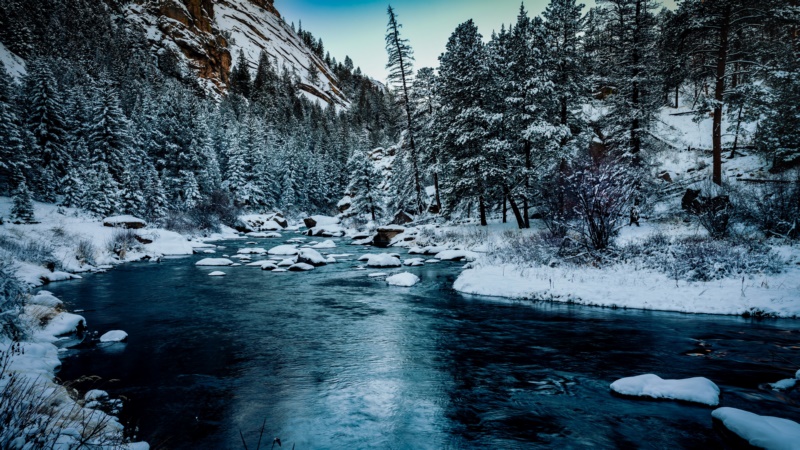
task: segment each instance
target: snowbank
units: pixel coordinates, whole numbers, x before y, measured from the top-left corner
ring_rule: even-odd
[[[780,317],[800,317],[800,267],[788,267],[784,273],[773,275],[753,275],[745,278],[725,279],[707,282],[677,282],[663,274],[624,265],[606,269],[549,267],[523,268],[511,265],[482,265],[463,271],[454,284],[454,289],[463,293],[518,299],[555,301],[597,306],[618,307],[696,313],[739,315],[746,313],[761,312]]]
[[[470,261],[474,261],[478,258],[479,254],[475,252],[471,251],[463,250],[445,250],[435,254],[434,258],[445,261],[459,261],[463,260]]]
[[[408,272],[404,272],[388,277],[385,281],[390,285],[405,287],[410,287],[416,284],[420,281],[419,277],[415,275]]]
[[[712,417],[720,422],[728,429],[755,447],[773,450],[788,450],[800,448],[800,424],[791,420],[769,416],[761,416],[739,409],[727,407],[717,408],[712,413]]]
[[[623,395],[681,400],[715,406],[719,404],[719,390],[718,386],[706,378],[698,377],[677,380],[663,379],[653,374],[646,374],[637,376],[619,379],[610,385],[611,390]]]

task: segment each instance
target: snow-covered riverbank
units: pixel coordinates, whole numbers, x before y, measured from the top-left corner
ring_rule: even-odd
[[[0,432],[0,442],[14,448],[23,448],[33,442],[44,443],[56,449],[69,449],[81,444],[99,448],[141,450],[149,448],[147,443],[132,441],[115,415],[121,406],[121,400],[109,398],[103,391],[92,391],[81,396],[54,380],[60,366],[59,353],[63,343],[87,327],[86,320],[81,316],[67,311],[62,302],[47,291],[31,295],[23,292],[51,282],[79,278],[79,273],[104,271],[126,262],[147,259],[157,262],[162,256],[192,254],[195,248],[211,246],[202,241],[188,238],[172,231],[150,228],[139,230],[136,234],[142,240],[121,252],[109,244],[120,230],[106,226],[99,220],[74,209],[60,209],[51,204],[34,203],[36,224],[15,224],[7,222],[0,226],[1,258],[12,263],[5,269],[22,282],[23,296],[18,309],[3,312],[19,316],[16,322],[21,331],[16,342],[7,336],[0,336],[0,391],[4,392],[2,408],[9,422]],[[8,217],[11,206],[10,198],[0,197],[0,217]],[[229,228],[227,234],[213,237],[219,238],[236,236]],[[126,345],[122,343],[105,343],[104,345]]]

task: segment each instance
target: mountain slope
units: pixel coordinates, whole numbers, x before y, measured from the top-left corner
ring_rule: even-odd
[[[282,19],[270,0],[144,0],[126,7],[125,14],[128,21],[141,27],[146,31],[148,39],[158,52],[170,51],[182,57],[185,67],[195,72],[208,90],[218,92],[225,91],[232,62],[241,50],[251,65],[251,69],[255,69],[260,53],[263,49],[273,60],[279,70],[286,68],[300,78],[300,89],[313,99],[345,107],[350,103],[341,92],[337,79],[330,68],[306,46],[294,31]],[[319,75],[315,82],[310,79],[308,69],[316,65]]]

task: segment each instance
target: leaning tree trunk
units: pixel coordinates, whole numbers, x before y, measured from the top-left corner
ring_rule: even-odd
[[[503,189],[505,196],[508,200],[510,204],[519,228],[519,229],[523,229],[527,227],[522,215],[520,211],[517,203],[514,199],[512,195],[510,190],[506,184],[503,184]]]

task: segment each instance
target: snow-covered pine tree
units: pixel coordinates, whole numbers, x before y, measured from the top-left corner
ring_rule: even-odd
[[[87,127],[87,144],[89,152],[91,163],[103,162],[113,180],[119,185],[122,181],[123,175],[133,152],[133,140],[130,133],[130,124],[120,107],[118,95],[115,88],[104,83],[92,90],[95,95],[90,104],[90,112],[89,123]]]
[[[699,109],[704,113],[709,109],[713,111],[712,130],[712,182],[722,185],[722,129],[723,113],[735,86],[741,82],[743,74],[748,74],[765,66],[760,60],[770,60],[761,55],[756,55],[759,49],[766,50],[764,46],[775,47],[772,40],[762,41],[767,35],[763,32],[765,23],[769,23],[771,19],[796,8],[784,0],[687,0],[679,4],[678,15],[688,22],[683,35],[688,42],[685,57],[692,63],[690,67],[694,75],[713,87],[713,91],[703,97],[704,108]]]
[[[14,96],[16,86],[11,77],[6,71],[2,61],[0,61],[0,193],[9,193],[12,188],[12,179],[15,168],[26,168],[24,146],[22,135],[24,131],[21,126]]]
[[[351,206],[345,213],[347,217],[368,216],[373,223],[383,215],[383,211],[381,199],[381,193],[379,188],[381,175],[378,171],[370,158],[366,149],[366,140],[361,138],[360,143],[354,150],[347,163],[351,176],[345,192],[351,196]]]
[[[91,164],[86,173],[86,190],[83,203],[83,208],[99,217],[107,216],[116,212],[119,210],[119,185],[110,174],[107,166],[105,162],[100,159]]]
[[[35,221],[34,216],[34,210],[31,195],[24,176],[19,168],[15,169],[14,177],[17,181],[17,185],[12,196],[12,200],[13,204],[10,217],[13,221],[23,223],[32,223]]]
[[[25,122],[33,138],[32,154],[29,154],[29,161],[33,171],[38,173],[31,187],[40,198],[47,201],[54,201],[61,190],[58,182],[63,178],[70,159],[65,143],[65,122],[61,105],[61,96],[52,73],[49,62],[42,59],[35,59],[28,66],[28,72],[25,82],[23,100],[26,108]]]
[[[631,155],[635,164],[640,158],[639,154],[646,131],[654,119],[655,112],[663,103],[659,78],[658,64],[653,64],[657,59],[657,24],[653,11],[659,6],[656,0],[598,0],[596,9],[602,32],[593,37],[600,49],[594,62],[600,71],[594,75],[599,88],[610,94],[604,99],[609,111],[600,123],[610,143],[618,149],[618,153]]]
[[[412,85],[410,93],[410,99],[413,105],[412,110],[414,114],[413,118],[415,135],[417,136],[417,145],[421,172],[432,179],[434,190],[434,200],[433,211],[438,214],[442,208],[439,180],[440,167],[439,162],[439,153],[434,141],[435,129],[435,113],[439,108],[438,98],[436,92],[436,77],[434,69],[425,67],[419,70]]]
[[[188,210],[193,210],[202,198],[200,191],[199,185],[192,171],[184,170],[180,171],[181,179],[181,195],[183,202],[183,207]]]
[[[405,119],[405,136],[408,141],[408,149],[410,154],[403,159],[409,162],[412,170],[411,174],[414,178],[414,186],[416,197],[416,213],[423,213],[422,186],[421,174],[419,168],[419,159],[417,153],[412,116],[412,105],[409,98],[409,90],[413,82],[413,51],[407,39],[401,37],[400,32],[402,25],[397,22],[397,18],[393,8],[388,5],[387,12],[389,18],[385,40],[388,57],[387,69],[389,69],[388,82],[399,91],[400,104],[404,111]]]
[[[231,91],[246,98],[250,97],[252,87],[251,80],[251,76],[249,68],[249,63],[246,58],[242,49],[240,49],[235,66],[231,71],[229,79],[229,83]]]
[[[440,80],[439,91],[442,107],[438,128],[444,131],[440,142],[442,157],[449,170],[448,176],[443,185],[443,192],[448,210],[477,201],[481,225],[487,225],[486,206],[486,171],[488,162],[482,149],[486,142],[488,119],[484,106],[487,102],[484,88],[490,81],[489,73],[486,62],[486,51],[477,27],[471,19],[459,25],[449,39],[445,51],[440,57]]]

